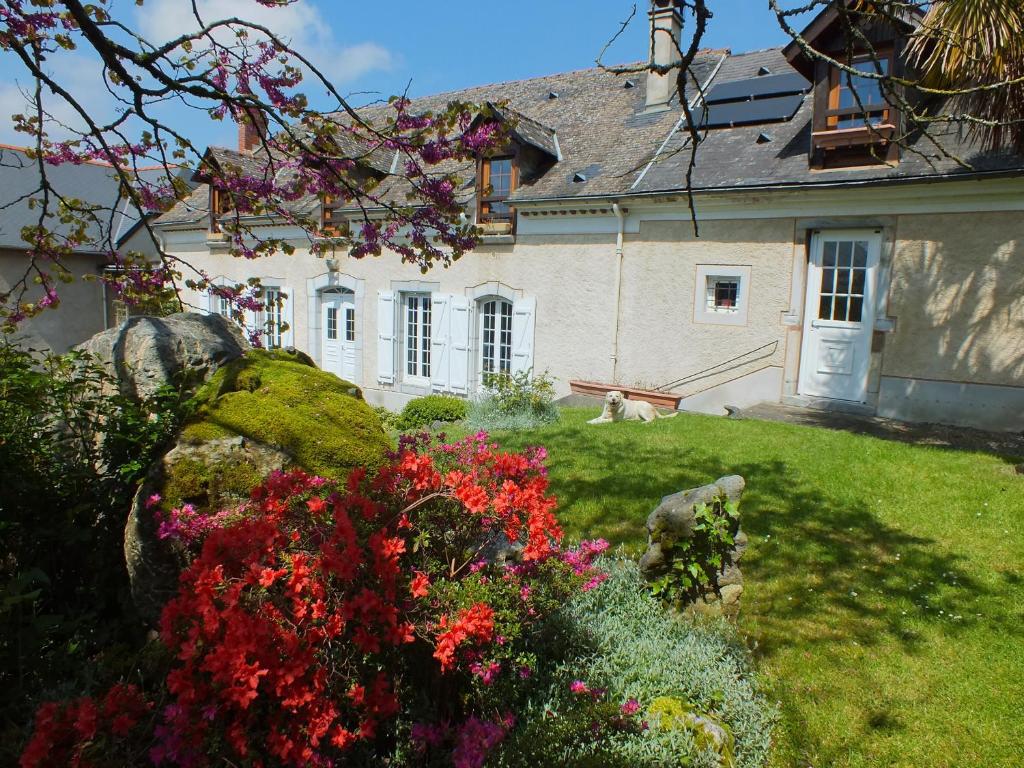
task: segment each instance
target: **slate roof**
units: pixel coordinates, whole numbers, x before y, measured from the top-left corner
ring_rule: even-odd
[[[1024,170],[1024,159],[999,153],[984,153],[961,140],[955,128],[932,127],[929,132],[952,155],[966,160],[975,170],[965,169],[951,157],[937,157],[938,153],[926,138],[911,137],[908,149],[901,150],[901,161],[894,167],[877,165],[856,169],[812,170],[808,164],[813,98],[809,94],[791,121],[787,122],[708,130],[699,146],[693,178],[693,189],[702,190],[876,182],[895,182],[925,177],[966,176],[994,171],[1017,172]],[[689,136],[677,132],[636,188],[636,192],[656,192],[683,189],[689,154]],[[768,49],[728,57],[715,79],[716,83],[755,77],[762,66],[774,73],[792,72],[780,49]],[[772,140],[758,144],[760,133],[766,133]]]
[[[615,74],[596,68],[483,86],[411,100],[410,112],[441,110],[452,101],[506,103],[505,114],[517,120],[521,139],[560,159],[537,178],[524,178],[510,199],[520,202],[682,191],[689,159],[689,132],[681,125],[682,109],[674,99],[668,110],[645,112],[646,73]],[[705,131],[692,180],[695,190],[717,190],[787,186],[839,185],[867,182],[892,182],[927,177],[966,176],[995,171],[1017,173],[1024,171],[1024,158],[981,152],[962,141],[954,128],[932,128],[930,132],[953,155],[967,160],[974,169],[965,169],[950,157],[926,159],[913,150],[936,156],[927,139],[915,138],[898,165],[841,170],[812,170],[808,165],[813,97],[808,94],[791,121]],[[706,91],[713,85],[757,76],[763,67],[774,74],[794,73],[779,47],[733,55],[726,51],[703,51],[694,63],[689,91],[692,100],[698,96],[697,82]],[[161,223],[178,224],[198,221],[206,216],[206,190],[202,187],[160,219]],[[403,202],[405,186],[397,176],[376,190],[386,199]],[[378,104],[359,110],[372,123],[387,118],[389,107]],[[473,168],[456,169],[466,181],[461,197],[468,202],[474,191]],[[388,153],[377,152],[373,165],[387,172]],[[300,203],[307,210],[316,204],[312,199]],[[769,140],[757,141],[763,132]]]
[[[614,194],[626,191],[677,122],[681,109],[674,98],[667,109],[645,113],[646,77],[644,73],[614,74],[597,67],[529,79],[494,84],[412,99],[409,112],[440,111],[454,100],[479,104],[504,102],[506,117],[521,118],[515,127],[525,141],[560,159],[538,179],[525,179],[512,198]],[[206,214],[206,191],[198,191],[160,218],[162,224],[185,224],[202,220]],[[701,51],[692,67],[693,78],[703,84],[726,55],[724,51]],[[376,104],[358,110],[371,123],[381,124],[393,111],[386,105]],[[397,178],[374,192],[388,200],[403,201],[405,186]],[[441,171],[456,170],[467,181],[462,198],[471,198],[474,184],[472,167],[440,167]],[[585,183],[572,181],[578,172],[586,177]]]
[[[81,200],[100,208],[87,227],[88,241],[78,251],[86,253],[106,250],[108,239],[116,245],[133,231],[140,222],[138,212],[119,192],[119,180],[112,167],[99,163],[78,164],[46,165],[46,175],[53,190],[64,198]],[[29,199],[41,199],[39,192],[40,176],[37,162],[28,158],[23,148],[0,146],[0,247],[23,249],[27,245],[21,238],[22,227],[38,225],[40,209],[30,207]],[[59,235],[67,235],[70,228],[52,215],[45,225]],[[141,176],[155,179],[164,175],[163,169],[152,168],[139,171]],[[58,202],[54,201],[51,208],[55,213]]]

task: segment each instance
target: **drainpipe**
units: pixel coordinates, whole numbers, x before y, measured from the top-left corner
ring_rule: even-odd
[[[617,220],[616,245],[615,295],[613,325],[612,352],[611,358],[612,362],[612,384],[618,384],[618,352],[619,318],[621,299],[621,283],[623,263],[624,217],[622,210],[617,202],[612,202],[612,210]]]

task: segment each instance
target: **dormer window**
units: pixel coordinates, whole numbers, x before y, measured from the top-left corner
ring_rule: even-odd
[[[893,60],[891,50],[884,52],[879,51],[852,57],[849,66],[853,69],[874,76],[860,77],[837,67],[825,67],[821,62],[823,88],[816,92],[812,154],[813,164],[819,167],[846,167],[898,161],[896,146],[889,141],[895,132],[897,110],[887,100],[878,75],[887,76],[893,71]]]
[[[479,223],[490,224],[512,222],[512,208],[507,202],[516,185],[517,177],[516,168],[513,157],[496,157],[483,159],[480,166],[479,183],[480,190],[479,201]]]
[[[320,229],[321,235],[326,238],[333,238],[349,236],[351,228],[342,211],[343,204],[341,199],[330,195],[324,195],[322,199]]]
[[[890,124],[890,108],[883,95],[881,81],[876,77],[860,78],[833,66],[826,124],[832,130],[860,128],[868,124],[874,126]],[[855,70],[873,75],[888,76],[891,68],[891,55],[862,56],[854,58],[850,65]]]
[[[874,3],[847,0],[828,4],[783,51],[788,62],[799,72],[814,83],[814,109],[809,163],[815,170],[899,163],[899,135],[901,128],[900,100],[892,98],[899,93],[898,79],[903,77],[903,63],[899,53],[921,19],[921,12],[910,4],[893,12],[878,13]],[[843,67],[833,66],[829,60],[844,63]],[[819,57],[808,50],[821,52]]]
[[[230,193],[211,184],[209,193],[210,201],[210,218],[209,229],[211,233],[220,233],[222,230],[220,219],[231,211],[233,207],[233,201]]]

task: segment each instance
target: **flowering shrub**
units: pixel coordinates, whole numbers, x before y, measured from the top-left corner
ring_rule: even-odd
[[[414,761],[437,760],[466,768],[478,767],[514,724],[517,694],[534,670],[541,623],[572,594],[600,581],[591,563],[603,545],[563,551],[540,449],[503,453],[479,434],[449,445],[426,435],[404,436],[388,464],[374,475],[357,469],[343,485],[299,472],[273,474],[255,490],[244,509],[203,517],[183,507],[164,518],[161,535],[177,539],[196,556],[182,574],[178,595],[163,610],[159,635],[175,661],[166,679],[166,700],[151,735],[150,761],[155,765],[201,766],[224,762],[283,766],[373,764],[388,755],[409,754]]]
[[[91,766],[136,765],[141,757],[137,736],[141,724],[148,718],[151,706],[134,685],[117,684],[110,688],[99,702],[88,696],[63,704],[50,702],[42,705],[36,713],[34,732],[20,759],[19,768],[84,768]]]

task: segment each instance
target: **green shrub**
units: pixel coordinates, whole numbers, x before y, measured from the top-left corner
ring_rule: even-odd
[[[101,647],[138,641],[138,622],[132,617],[123,549],[124,524],[137,484],[175,432],[190,408],[180,392],[169,385],[141,403],[117,394],[117,384],[96,359],[79,352],[59,356],[38,354],[0,341],[0,764],[15,764],[3,734],[24,719],[26,700],[53,686],[57,680],[73,680],[76,685],[95,676]]]
[[[387,431],[397,429],[397,422],[400,415],[384,406],[374,406],[373,410],[381,422],[383,428]]]
[[[490,374],[485,379],[485,394],[471,404],[467,418],[467,424],[471,429],[488,431],[529,429],[559,420],[559,410],[554,404],[554,387],[552,377],[546,372],[534,376],[530,370],[515,374]]]
[[[395,427],[401,431],[417,430],[428,426],[436,421],[445,422],[456,422],[466,418],[468,406],[465,400],[453,396],[443,395],[430,395],[412,400],[406,405],[395,421]]]
[[[502,747],[493,764],[507,768],[532,768],[537,765],[634,767],[645,768],[682,765],[757,768],[766,763],[777,713],[754,684],[748,653],[727,621],[677,619],[666,613],[648,591],[634,562],[606,560],[598,563],[611,572],[607,582],[573,599],[551,624],[549,639],[543,646],[545,655],[534,674],[536,684],[529,704],[520,712],[520,726]],[[648,729],[595,727],[595,723],[609,723],[609,707],[616,708],[633,699],[649,725]],[[581,695],[572,691],[574,681],[596,695]]]

